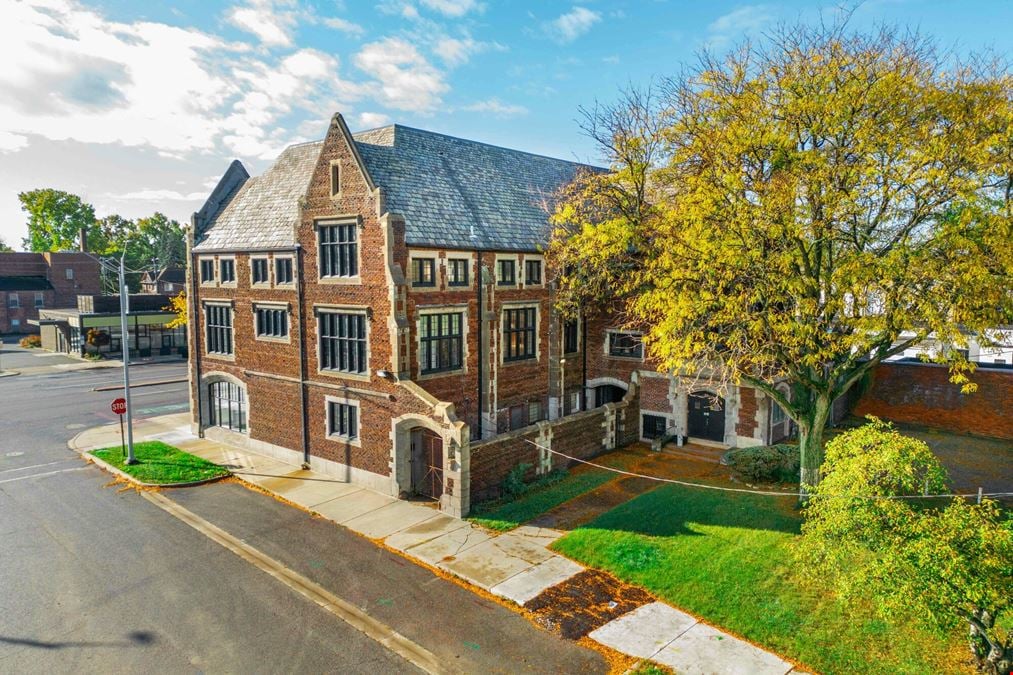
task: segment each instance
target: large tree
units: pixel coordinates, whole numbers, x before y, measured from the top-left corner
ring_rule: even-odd
[[[752,385],[774,400],[799,425],[803,485],[816,485],[823,456],[823,434],[834,402],[877,364],[934,334],[943,344],[965,345],[967,331],[988,331],[1013,317],[1011,194],[1013,187],[1013,81],[1005,68],[980,59],[965,63],[937,54],[930,40],[886,29],[865,36],[837,27],[786,27],[773,32],[760,45],[745,45],[720,58],[702,54],[698,65],[648,91],[626,91],[619,102],[585,110],[585,130],[599,144],[611,171],[584,173],[561,195],[548,259],[559,272],[560,304],[564,310],[601,305],[605,297],[644,333],[649,353],[664,370]],[[941,356],[950,359],[954,381],[970,390],[970,365],[954,350]],[[788,383],[791,395],[784,395],[777,384]]]
[[[24,210],[28,215],[28,225],[29,237],[23,240],[23,245],[26,250],[36,252],[61,251],[76,249],[79,245],[81,228],[92,228],[95,222],[94,208],[76,195],[50,188],[45,188],[20,193],[18,197]]]
[[[0,237],[0,252],[12,252],[13,250],[10,246],[6,244],[2,237]]]
[[[872,601],[883,614],[898,621],[916,620],[937,628],[951,629],[962,623],[968,627],[969,645],[980,666],[989,672],[1007,674],[1013,666],[1013,634],[1010,630],[1009,614],[1013,584],[1013,523],[991,499],[975,505],[957,497],[948,503],[923,504],[911,498],[929,492],[938,493],[946,490],[946,472],[924,442],[900,435],[886,424],[877,421],[841,435],[828,442],[824,481],[814,488],[806,507],[798,558],[803,574],[821,582],[828,582],[847,601],[862,604]]]

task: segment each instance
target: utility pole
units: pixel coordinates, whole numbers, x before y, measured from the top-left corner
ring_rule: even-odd
[[[129,365],[129,354],[130,344],[127,319],[128,307],[128,289],[125,279],[125,249],[121,256],[119,267],[120,310],[121,336],[121,347],[124,387],[124,397],[126,401],[127,433],[127,454],[126,465],[137,463],[134,454],[132,419],[132,408],[130,394]]]

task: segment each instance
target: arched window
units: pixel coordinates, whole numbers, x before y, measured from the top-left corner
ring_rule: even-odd
[[[227,380],[212,381],[208,386],[210,422],[210,426],[217,426],[237,432],[245,433],[247,429],[247,415],[245,390],[240,385]]]

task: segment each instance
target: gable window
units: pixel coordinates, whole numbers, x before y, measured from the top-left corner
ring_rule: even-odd
[[[20,302],[18,293],[12,293],[8,295],[8,307],[11,309],[16,309],[20,307]]]
[[[34,296],[34,308],[44,308],[44,293],[40,292],[36,292]]]
[[[497,262],[498,268],[498,285],[505,286],[511,286],[516,284],[516,260],[500,260]]]
[[[448,286],[466,286],[469,284],[468,275],[468,270],[470,261],[465,259],[449,259],[447,271],[448,273]]]
[[[366,315],[357,313],[321,312],[318,317],[319,331],[320,366],[321,370],[361,374],[366,372]]]
[[[257,337],[262,337],[283,339],[289,337],[288,311],[285,307],[255,306],[255,325]]]
[[[328,437],[355,441],[358,437],[359,422],[358,417],[358,406],[349,402],[327,400],[327,427]]]
[[[269,284],[269,275],[268,258],[253,258],[251,261],[251,278],[252,284]]]
[[[206,349],[209,354],[230,355],[234,354],[233,337],[233,310],[231,306],[225,305],[209,305],[205,305]]]
[[[219,260],[219,279],[221,283],[235,283],[235,263],[234,259],[228,258],[223,258]]]
[[[564,353],[574,353],[578,351],[579,324],[576,319],[564,321],[563,331],[564,335]]]
[[[518,309],[505,309],[503,317],[503,334],[504,350],[503,357],[504,361],[515,361],[536,358],[536,308],[520,308]]]
[[[293,283],[293,262],[292,258],[284,257],[286,258],[275,258],[275,281],[276,285],[290,284]]]
[[[215,279],[215,268],[214,259],[210,258],[200,259],[200,279],[202,283],[213,283]]]
[[[457,313],[423,315],[419,318],[420,326],[420,354],[421,372],[425,374],[460,369],[462,364],[462,313]]]
[[[412,285],[415,287],[430,287],[435,286],[435,258],[413,258],[411,262],[412,272]]]
[[[337,162],[332,162],[330,166],[330,193],[332,197],[340,194],[340,164]]]
[[[357,223],[325,225],[319,226],[319,242],[320,276],[326,278],[353,277],[358,276]]]
[[[635,333],[617,332],[609,333],[609,355],[614,357],[631,358],[643,358],[643,347],[641,335]]]
[[[539,260],[525,260],[525,285],[540,285],[542,282],[542,262]]]
[[[74,278],[74,269],[69,267],[65,269],[65,278],[68,280],[73,280]]]

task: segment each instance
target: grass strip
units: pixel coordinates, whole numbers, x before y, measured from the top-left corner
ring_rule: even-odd
[[[508,531],[567,501],[596,488],[613,478],[614,474],[600,469],[575,473],[570,473],[560,481],[544,486],[536,486],[512,500],[499,500],[477,505],[473,511],[470,520],[487,528],[499,531]]]
[[[201,481],[228,475],[228,470],[204,459],[188,453],[160,441],[146,441],[133,444],[137,463],[127,465],[120,446],[111,447],[95,450],[90,453],[144,483],[165,484]]]

